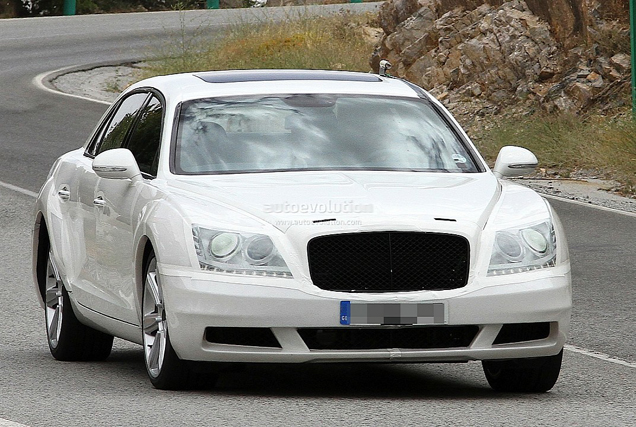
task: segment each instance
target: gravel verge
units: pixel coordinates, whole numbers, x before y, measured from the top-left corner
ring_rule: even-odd
[[[135,75],[138,71],[140,66],[136,64],[124,64],[116,66],[101,66],[85,70],[66,73],[58,76],[50,81],[51,85],[60,92],[81,96],[101,101],[113,102],[122,91],[136,80]]]
[[[615,183],[594,178],[586,179],[532,179],[521,178],[513,180],[531,188],[540,193],[585,203],[628,212],[636,213],[636,199],[622,196],[611,191],[615,187]]]

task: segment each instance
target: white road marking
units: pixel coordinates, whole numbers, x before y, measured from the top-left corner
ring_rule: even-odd
[[[604,361],[632,368],[636,368],[636,363],[626,361],[610,355],[600,352],[579,347],[574,345],[570,345],[566,344],[564,348],[569,351],[581,354],[598,359]]]
[[[616,213],[633,217],[636,217],[636,213],[625,211],[607,207],[580,201],[552,195],[543,194],[539,192],[543,197],[547,198],[579,205],[597,209],[609,212]]]
[[[28,426],[3,419],[0,419],[0,427],[28,427]]]
[[[29,196],[33,198],[37,198],[38,194],[32,191],[7,183],[0,181],[0,187],[3,187],[10,190]]]
[[[71,94],[59,91],[51,88],[44,84],[44,81],[48,80],[49,76],[60,73],[62,73],[67,70],[72,70],[76,67],[64,67],[59,69],[42,73],[38,75],[33,78],[32,83],[37,87],[45,91],[56,94],[74,98],[103,104],[111,106],[112,102],[103,101],[79,95]]]

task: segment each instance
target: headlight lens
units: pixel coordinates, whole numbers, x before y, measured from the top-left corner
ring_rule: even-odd
[[[240,241],[238,234],[224,232],[216,235],[210,241],[209,247],[209,251],[213,257],[220,259],[226,258],[230,256],[235,252],[239,245]]]
[[[192,229],[195,247],[201,268],[205,270],[247,275],[258,275],[276,277],[292,277],[289,269],[270,238],[266,235],[246,233],[239,233],[208,229],[194,224]]]
[[[522,259],[524,252],[521,242],[515,234],[507,232],[498,232],[495,239],[495,247],[498,251],[507,261],[512,262],[516,262]]]
[[[538,254],[545,254],[549,246],[549,242],[545,239],[547,238],[535,229],[525,229],[521,231],[521,235],[524,241],[528,246],[533,251]]]
[[[519,273],[544,268],[556,266],[556,238],[552,222],[547,221],[542,223],[526,227],[503,230],[496,232],[488,273],[488,276]]]
[[[269,262],[275,254],[275,248],[273,243],[269,237],[260,235],[253,236],[246,240],[245,245],[245,256],[248,261],[249,262],[254,265],[263,265]]]

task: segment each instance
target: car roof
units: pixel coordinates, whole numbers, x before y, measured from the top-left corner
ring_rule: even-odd
[[[157,88],[170,102],[177,102],[208,97],[243,95],[304,93],[318,94],[325,93],[396,96],[417,98],[421,95],[414,87],[402,80],[368,73],[340,71],[304,70],[233,70],[229,71],[211,71],[179,74],[149,78],[133,85],[127,91],[145,87]]]
[[[263,69],[259,70],[241,70],[194,73],[195,76],[208,83],[222,83],[245,82],[270,81],[301,80],[349,81],[364,82],[380,82],[381,80],[379,76],[367,73],[339,71],[309,70],[293,70],[289,69],[281,70],[274,70]]]

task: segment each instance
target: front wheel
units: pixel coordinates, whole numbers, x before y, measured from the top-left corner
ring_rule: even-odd
[[[55,359],[65,361],[77,361],[100,360],[106,359],[111,351],[114,337],[91,328],[79,322],[74,313],[68,293],[61,279],[51,251],[49,251],[47,257],[45,284],[45,315],[47,338],[50,351]]]
[[[492,388],[497,391],[508,392],[543,393],[551,389],[555,384],[558,378],[562,362],[563,349],[558,355],[535,358],[492,361],[486,360],[482,361],[483,369],[487,380]]]
[[[147,373],[151,382],[156,389],[175,390],[188,387],[192,373],[187,361],[179,359],[170,342],[162,290],[158,278],[156,256],[151,252],[145,265],[145,271],[144,288],[142,300],[143,318],[143,336],[144,356]]]

